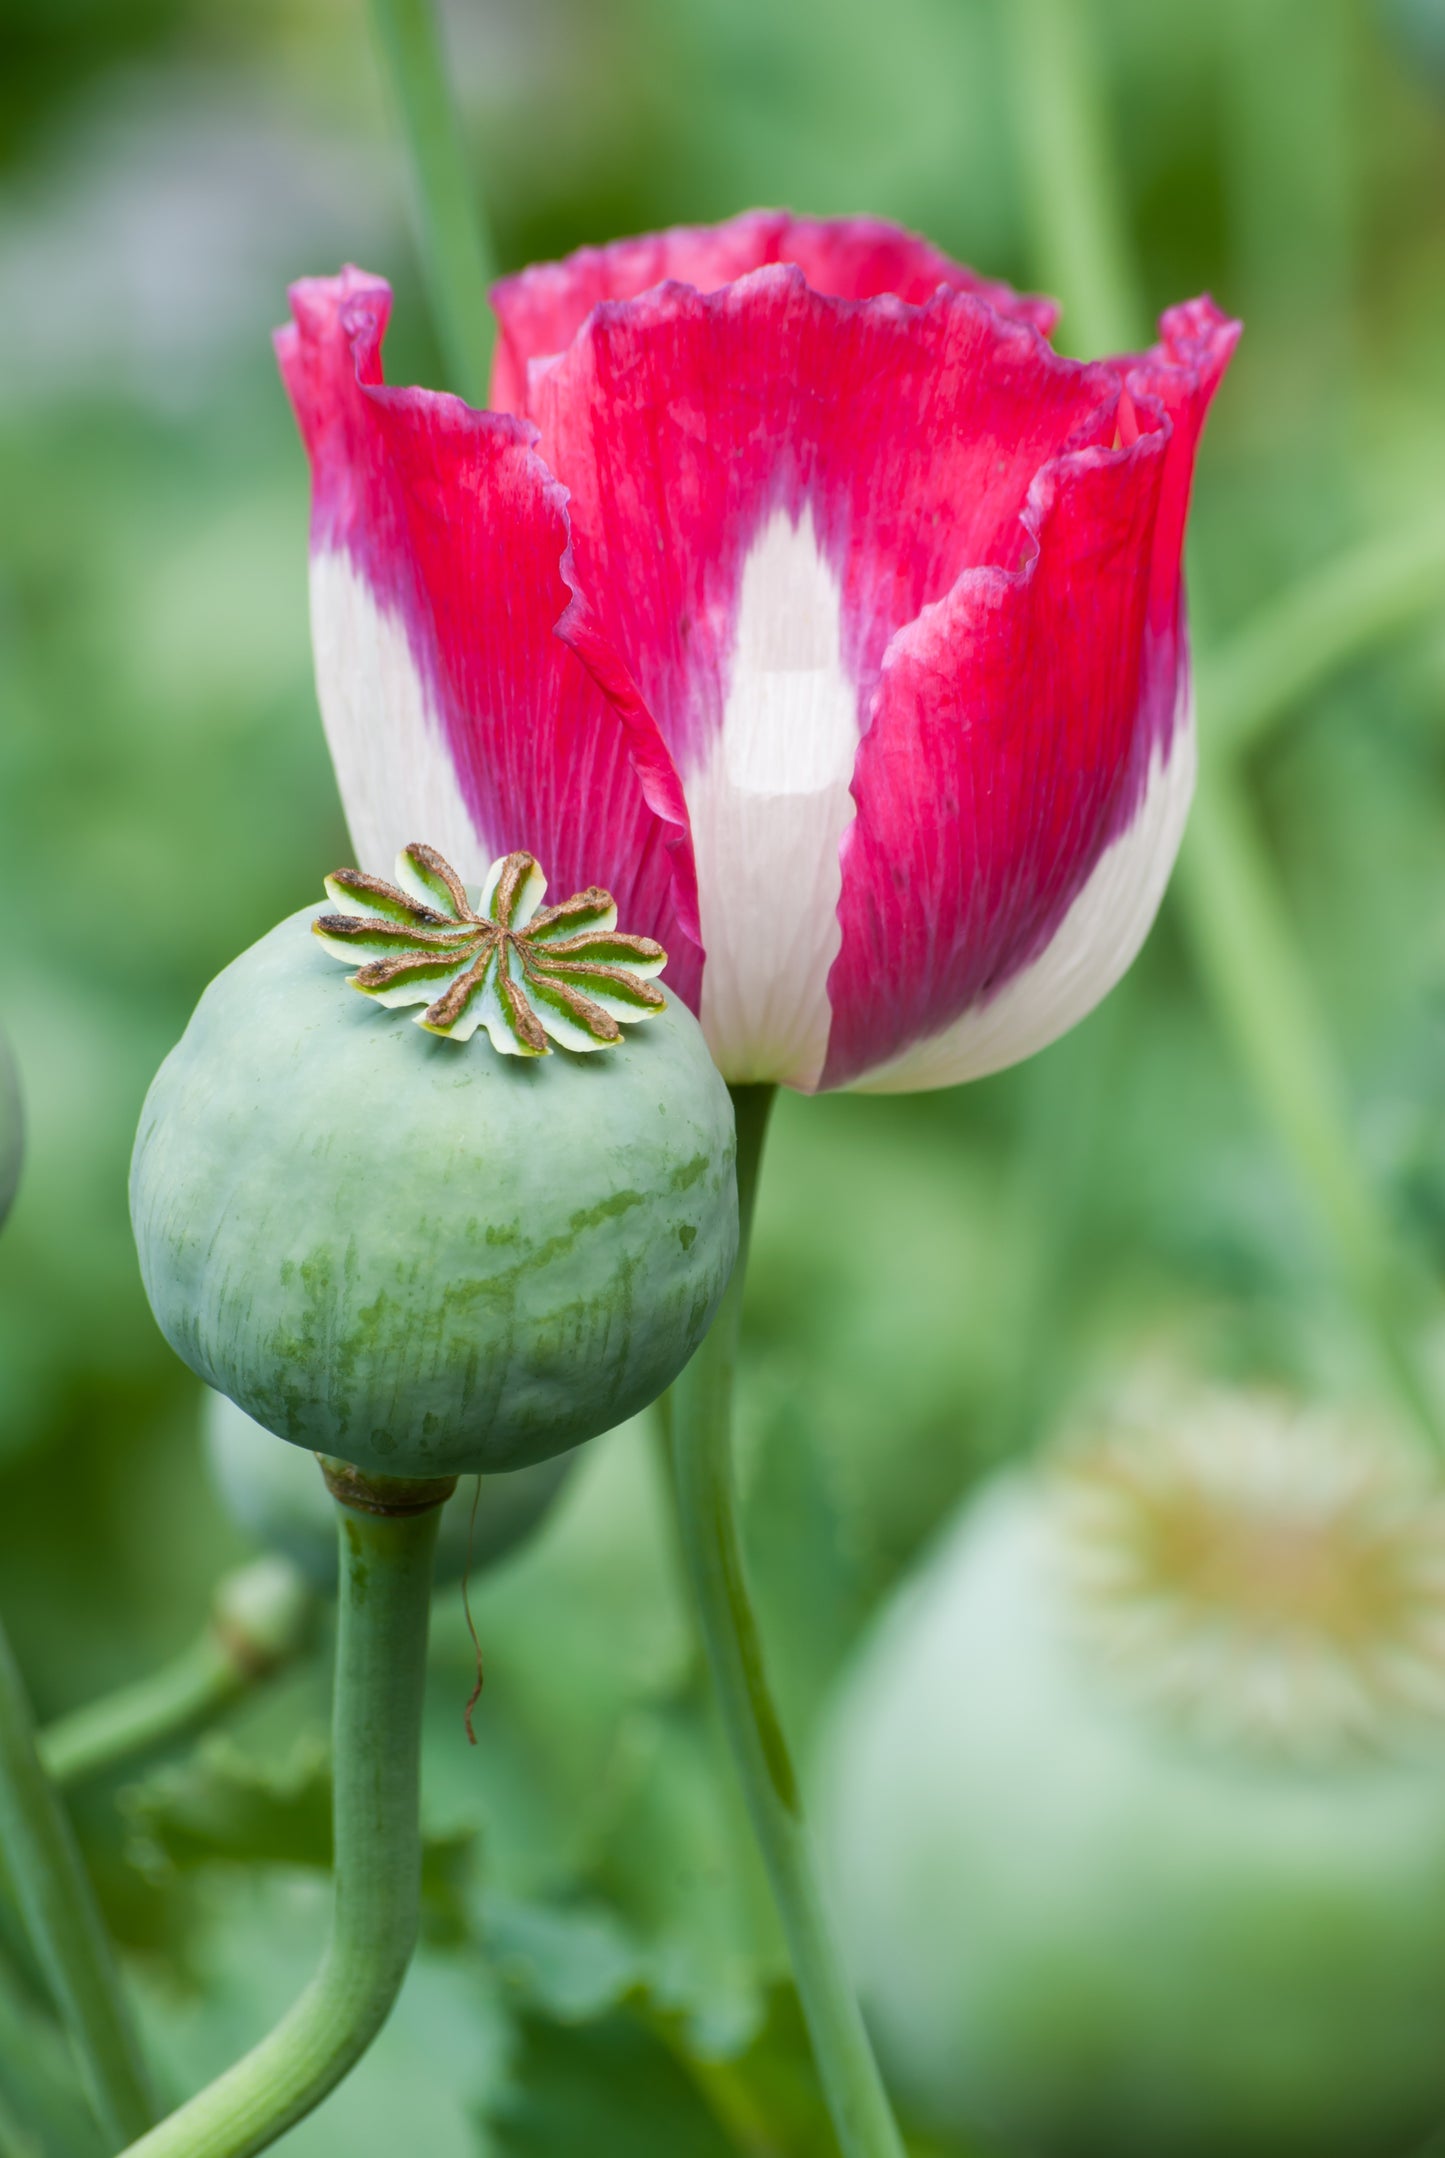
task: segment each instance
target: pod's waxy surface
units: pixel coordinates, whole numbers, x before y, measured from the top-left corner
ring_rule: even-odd
[[[282,923],[215,979],[146,1098],[132,1168],[131,1209],[145,1285],[161,1328],[188,1365],[274,1433],[379,1475],[424,1476],[510,1469],[547,1458],[626,1419],[670,1384],[706,1331],[733,1264],[737,1236],[731,1105],[693,1018],[677,1000],[602,1055],[521,1060],[431,1037],[353,992],[311,935],[310,910]]]

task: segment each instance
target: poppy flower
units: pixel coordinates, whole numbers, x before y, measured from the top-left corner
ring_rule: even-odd
[[[698,1011],[715,1059],[730,1081],[894,1091],[953,1084],[1029,1056],[1081,1018],[1131,964],[1157,908],[1183,831],[1195,766],[1180,556],[1197,439],[1238,331],[1206,298],[1169,311],[1148,352],[1084,364],[1050,349],[1051,305],[983,280],[907,233],[870,220],[810,221],[770,212],[583,251],[499,284],[494,412],[381,381],[389,289],[357,270],[296,285],[277,351],[312,463],[312,624],[320,704],[359,861],[376,869],[420,839],[477,882],[498,855],[531,852],[564,891],[605,884],[629,929],[667,947],[669,984]]]

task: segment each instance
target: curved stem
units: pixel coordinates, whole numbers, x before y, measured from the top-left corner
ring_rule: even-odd
[[[747,1085],[732,1089],[738,1127],[738,1186],[742,1236],[737,1264],[712,1330],[672,1391],[675,1490],[682,1550],[722,1716],[787,1940],[797,1989],[829,2110],[845,2158],[902,2158],[903,2148],[823,1898],[791,1756],[766,1674],[762,1642],[747,1585],[738,1521],[731,1444],[732,1402],[744,1281],[757,1177],[774,1088]]]
[[[296,1569],[277,1557],[244,1568],[221,1584],[208,1625],[188,1648],[158,1671],[78,1709],[46,1728],[38,1738],[39,1753],[53,1781],[64,1788],[116,1769],[182,1737],[294,1661],[308,1640],[314,1595]]]
[[[451,383],[475,407],[487,403],[494,323],[486,292],[494,272],[467,166],[462,134],[449,89],[439,29],[431,0],[371,0],[375,39],[389,76],[407,142],[422,256],[432,311]]]
[[[140,2054],[125,2006],[115,1961],[71,1827],[37,1754],[28,1701],[4,1631],[0,1628],[0,1851],[40,1967],[74,2046],[95,2113],[115,2149],[142,2133],[154,2116]]]
[[[433,1557],[441,1505],[454,1487],[452,1480],[407,1486],[346,1473],[344,1498],[334,1477],[341,1559],[333,1732],[334,1901],[331,1934],[319,1972],[281,2023],[242,2060],[131,2147],[128,2158],[246,2158],[265,2149],[311,2110],[342,2080],[378,2034],[395,2000],[414,1950],[419,1914],[420,1868],[419,1798],[421,1722]],[[372,1511],[371,1506],[406,1504],[405,1512]]]

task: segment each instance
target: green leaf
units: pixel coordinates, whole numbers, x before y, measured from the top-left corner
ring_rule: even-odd
[[[185,1760],[164,1767],[124,1791],[120,1800],[130,1828],[129,1856],[155,1882],[217,1863],[283,1865],[329,1873],[332,1855],[331,1784],[328,1748],[316,1738],[302,1738],[281,1762],[256,1761],[225,1736],[211,1737]],[[475,1832],[461,1827],[423,1836],[423,1913],[435,1938],[458,1940],[469,1934]]]
[[[734,1770],[707,1699],[700,1688],[669,1702],[634,1712],[625,1732],[627,1763],[617,1771],[628,1791],[594,1871],[594,1884],[619,1910],[642,1951],[642,1979],[655,2006],[681,2020],[689,2048],[716,2058],[737,2053],[750,2041],[764,2019],[767,1987],[786,1965],[770,1895],[745,1816]]]
[[[289,2158],[392,2158],[414,2152],[429,2158],[478,2158],[478,2116],[502,2088],[509,2050],[508,2025],[493,1982],[475,1952],[457,1953],[423,1941],[390,2020],[352,2075],[278,2146]],[[323,1876],[298,1869],[241,1872],[213,1867],[193,1881],[192,1982],[185,1990],[160,1985],[151,1971],[141,1973],[140,2004],[148,2050],[173,2097],[195,2089],[226,2067],[273,2025],[306,1984],[319,1961],[330,1915],[330,1884]]]
[[[661,2038],[630,2016],[619,2014],[572,2029],[533,2018],[524,2023],[505,2098],[488,2119],[493,2158],[580,2158],[583,2153],[631,2158],[737,2158],[737,2145],[719,2124],[697,2086]]]
[[[161,1767],[123,1792],[120,1801],[130,1829],[129,1851],[133,1861],[153,1880],[220,1860],[329,1868],[331,1853],[331,1784],[327,1748],[313,1737],[299,1740],[288,1759],[278,1763],[253,1760],[227,1737],[206,1739],[188,1758]]]
[[[461,1716],[474,1679],[474,1656],[458,1596],[439,1600],[433,1614],[433,1658],[426,1724],[423,1783],[429,1828],[480,1830],[488,1893],[529,1900],[564,1900],[580,1893],[633,1789],[631,1714],[638,1706],[669,1697],[689,1672],[690,1639],[670,1566],[645,1418],[588,1445],[543,1532],[501,1568],[473,1583],[471,1601],[487,1678],[475,1715],[476,1748],[466,1743]]]
[[[589,2021],[618,2006],[640,1983],[643,1970],[642,1952],[614,1912],[597,1903],[547,1905],[499,1897],[483,1899],[482,1938],[490,1963],[511,1994],[557,2022]]]

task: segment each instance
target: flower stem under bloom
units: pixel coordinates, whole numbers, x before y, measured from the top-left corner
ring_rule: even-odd
[[[406,1483],[361,1475],[337,1463],[336,1494],[341,1565],[333,1737],[335,1898],[330,1939],[318,1974],[280,2024],[243,2059],[132,2146],[126,2158],[248,2158],[268,2147],[327,2096],[369,2047],[391,2010],[413,1954],[419,1917],[420,1873],[419,1795],[421,1722],[433,1555],[442,1505],[454,1487],[454,1479]]]
[[[119,1975],[70,1825],[38,1755],[25,1691],[5,1636],[0,1630],[0,1853],[35,1952],[75,2049],[92,2104],[112,2149],[145,2131],[154,2116],[141,2058],[122,1996]]]
[[[683,1553],[723,1719],[786,1935],[795,1980],[824,2091],[844,2158],[903,2158],[903,2148],[824,1901],[791,1755],[768,1681],[758,1624],[748,1591],[738,1520],[731,1444],[732,1400],[747,1252],[762,1149],[775,1088],[761,1085],[732,1088],[738,1127],[737,1169],[741,1236],[738,1262],[711,1332],[671,1392],[671,1411],[675,1494]]]

